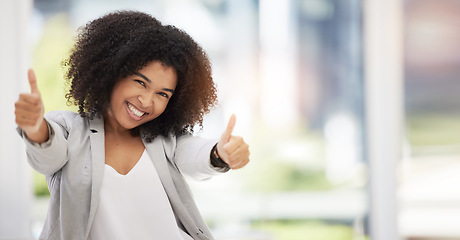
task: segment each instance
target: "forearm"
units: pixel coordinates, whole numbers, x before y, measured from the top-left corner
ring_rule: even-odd
[[[202,180],[207,179],[213,176],[218,175],[227,171],[221,168],[217,168],[212,166],[210,157],[211,151],[216,143],[216,140],[202,139],[204,138],[185,136],[187,137],[180,137],[178,143],[175,155],[175,161],[181,172],[186,175],[196,180]]]
[[[43,142],[36,142],[33,134],[32,139],[23,129],[19,128],[17,129],[19,134],[23,139],[26,147],[27,159],[32,168],[36,170],[36,171],[45,175],[51,175],[57,171],[65,164],[67,157],[68,142],[62,128],[56,122],[44,120],[46,127],[44,128],[47,132],[41,136],[46,135],[47,140]]]

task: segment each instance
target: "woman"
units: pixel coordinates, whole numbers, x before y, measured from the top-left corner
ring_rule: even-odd
[[[201,47],[186,33],[172,26],[163,25],[149,14],[133,11],[121,11],[108,14],[89,23],[81,29],[76,43],[65,63],[67,69],[66,78],[71,88],[66,95],[68,103],[78,105],[79,114],[66,111],[49,112],[45,114],[36,78],[31,69],[28,74],[31,93],[22,93],[15,105],[15,114],[19,132],[24,140],[29,163],[36,170],[46,176],[50,192],[50,205],[41,239],[214,239],[199,213],[182,175],[188,175],[199,180],[245,166],[249,161],[248,146],[241,137],[231,135],[236,119],[232,116],[226,129],[217,142],[192,136],[193,128],[196,124],[202,125],[203,118],[217,102],[216,89],[211,76],[211,67],[207,56]]]

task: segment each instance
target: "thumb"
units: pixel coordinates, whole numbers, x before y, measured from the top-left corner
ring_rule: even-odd
[[[235,114],[232,114],[230,118],[226,129],[221,138],[227,142],[229,141],[232,134],[234,128],[236,124],[236,118]]]
[[[31,93],[41,94],[40,93],[38,89],[36,77],[34,72],[33,69],[29,69],[28,72],[28,79],[31,91]]]

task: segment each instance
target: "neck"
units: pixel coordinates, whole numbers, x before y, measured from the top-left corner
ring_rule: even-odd
[[[109,114],[111,113],[107,113],[103,115],[104,125],[104,129],[105,133],[108,133],[112,135],[123,136],[131,136],[131,130],[123,127]]]

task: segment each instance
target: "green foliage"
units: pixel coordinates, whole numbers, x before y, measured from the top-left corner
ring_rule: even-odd
[[[278,220],[276,221],[262,221],[253,223],[252,227],[257,230],[267,232],[274,237],[272,239],[281,240],[350,240],[354,239],[353,229],[350,226],[342,224],[329,224],[325,222],[305,220],[288,220],[286,221]]]
[[[37,81],[45,107],[45,111],[60,110],[68,110],[75,111],[76,107],[71,107],[67,106],[65,96],[65,84],[63,76],[64,71],[61,64],[66,58],[73,43],[72,38],[72,30],[69,24],[66,14],[59,14],[47,20],[44,27],[41,38],[34,48],[33,55],[33,68],[37,77]],[[47,184],[44,176],[38,173],[34,172],[33,176],[34,184],[34,192],[36,196],[45,196],[49,195]]]
[[[67,106],[65,96],[65,82],[63,76],[64,72],[62,67],[62,63],[68,56],[73,43],[72,36],[72,31],[68,21],[67,15],[63,14],[59,14],[47,20],[40,40],[34,49],[33,56],[33,67],[35,71],[39,88],[42,96],[45,107],[45,111],[62,110],[75,110],[75,107],[71,108]]]
[[[49,196],[49,192],[45,176],[34,171],[33,173],[34,191],[35,196]]]
[[[305,191],[328,190],[335,187],[328,180],[325,174],[324,167],[324,144],[322,136],[316,132],[308,131],[307,126],[301,123],[295,124],[288,128],[274,129],[259,123],[254,126],[252,136],[253,140],[250,142],[251,150],[251,162],[246,168],[243,175],[241,177],[250,191],[261,192],[294,191]]]
[[[413,114],[408,116],[406,122],[407,128],[406,130],[408,138],[412,146],[437,146],[456,145],[460,145],[460,124],[460,115],[422,114]]]
[[[282,191],[303,191],[326,190],[331,189],[334,187],[327,179],[323,170],[316,170],[305,168],[300,168],[296,165],[291,163],[285,163],[281,161],[274,161],[268,159],[261,168],[259,168],[260,172],[255,177],[251,178],[251,182],[255,191],[271,192]]]

